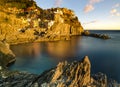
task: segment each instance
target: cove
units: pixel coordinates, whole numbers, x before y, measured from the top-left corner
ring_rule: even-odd
[[[111,39],[105,40],[91,37],[81,36],[74,36],[70,41],[66,41],[48,42],[34,43],[15,45],[11,46],[12,51],[13,51],[16,56],[16,61],[13,65],[9,67],[9,70],[14,70],[25,71],[37,74],[40,74],[46,70],[53,68],[61,61],[67,61],[71,62],[74,61],[78,61],[85,56],[89,56],[92,66],[92,73],[102,72],[108,75],[109,78],[112,78],[120,82],[120,74],[119,76],[120,70],[120,48],[120,32],[118,31],[93,31],[91,32],[104,33],[110,35]]]

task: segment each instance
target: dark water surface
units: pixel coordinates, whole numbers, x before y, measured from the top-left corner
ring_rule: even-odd
[[[112,78],[120,82],[120,31],[92,31],[90,32],[104,33],[109,35],[113,39],[105,40],[91,37],[81,36],[83,37],[76,36],[78,37],[72,37],[72,39],[71,41],[67,41],[49,42],[34,43],[18,45],[11,46],[11,48],[15,54],[17,58],[16,63],[9,67],[10,70],[16,70],[27,71],[33,73],[39,74],[46,70],[47,70],[57,65],[60,61],[64,61],[66,60],[70,62],[74,61],[75,60],[82,60],[80,59],[87,55],[88,55],[92,64],[92,73],[102,72],[108,75],[109,78]]]

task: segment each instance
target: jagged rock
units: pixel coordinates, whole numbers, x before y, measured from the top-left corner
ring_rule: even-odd
[[[35,78],[37,78],[38,75],[27,73],[29,72],[25,72],[11,71],[4,70],[0,71],[0,87],[31,87],[32,80],[33,82]]]
[[[90,85],[95,85],[97,87],[107,87],[108,83],[107,82],[107,76],[105,74],[98,72],[100,73],[98,73],[94,75],[92,75],[92,77],[94,80],[92,84]]]
[[[90,81],[90,67],[91,67],[88,57],[85,57],[83,61],[81,62],[74,62],[70,64],[67,62],[63,62],[59,63],[55,69],[54,69],[50,71],[55,71],[53,72],[54,73],[50,72],[52,74],[49,74],[49,72],[45,74],[43,75],[42,76],[42,77],[38,79],[39,85],[43,85],[43,84],[47,83],[47,85],[52,86],[50,85],[55,85],[55,87],[61,87],[61,86],[65,87],[65,86],[69,87],[73,87],[77,86],[75,87],[86,86]],[[42,79],[46,79],[45,78],[47,79],[46,80],[42,80]],[[45,77],[50,77],[48,78]]]
[[[10,51],[9,44],[2,42],[0,42],[0,66],[2,67],[3,66],[4,67],[11,63],[15,61],[15,56],[11,50]],[[2,69],[2,68],[1,67],[1,69]]]
[[[120,85],[114,80],[109,80],[105,74],[101,73],[95,74],[96,75],[91,75],[91,69],[90,71],[91,65],[91,64],[88,57],[87,56],[81,61],[75,61],[71,63],[66,62],[68,61],[62,62],[61,62],[54,68],[44,72],[40,75],[31,74],[27,72],[10,71],[6,70],[0,70],[0,86],[3,87],[119,87]]]
[[[120,87],[120,84],[116,83],[118,82],[112,79],[109,79],[108,82],[108,87]]]

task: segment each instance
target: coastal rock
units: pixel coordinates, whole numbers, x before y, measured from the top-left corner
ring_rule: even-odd
[[[47,85],[46,87],[48,86],[49,87],[49,86],[52,87],[53,84],[56,87],[67,87],[65,86],[70,87],[76,87],[87,86],[90,82],[90,71],[91,65],[89,60],[87,56],[80,62],[72,62],[70,65],[67,61],[59,63],[56,68],[51,70],[51,71],[41,75],[40,78],[39,77],[37,81],[40,86],[41,84],[41,86],[46,84]]]
[[[15,61],[15,56],[11,50],[10,51],[9,44],[2,42],[0,42],[0,66],[2,67],[3,66],[4,67],[11,63]]]
[[[0,86],[3,87],[120,87],[120,85],[114,80],[109,80],[106,75],[102,73],[98,73],[93,75],[91,75],[91,64],[89,59],[86,55],[82,60],[83,61],[75,61],[71,63],[66,62],[68,61],[62,62],[60,62],[56,67],[51,69],[44,72],[40,75],[31,74],[27,72],[10,71],[6,70],[0,70]]]
[[[25,72],[11,71],[4,70],[0,71],[0,87],[31,87],[32,80],[33,82],[35,78],[37,78],[38,75],[27,73],[29,72]]]
[[[92,75],[92,77],[94,80],[91,85],[98,87],[110,87],[108,86],[109,82],[107,82],[107,76],[104,74],[100,72],[99,73]]]
[[[90,35],[90,32],[87,30],[83,32],[83,35],[88,36]]]
[[[84,31],[82,34],[82,35],[87,36],[99,38],[104,39],[110,39],[110,38],[107,34],[103,34],[91,33],[87,30],[88,31]]]
[[[0,41],[5,41],[8,43],[12,44],[23,43],[34,42],[47,41],[66,40],[70,40],[71,36],[74,35],[82,35],[80,34],[84,31],[78,19],[72,10],[65,8],[59,8],[43,9],[37,6],[34,0],[24,0],[26,1],[21,0],[15,1],[17,0],[5,0],[7,1],[0,0]]]

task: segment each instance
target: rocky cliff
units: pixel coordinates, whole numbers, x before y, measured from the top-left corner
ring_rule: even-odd
[[[1,68],[4,67],[5,67],[9,64],[15,61],[15,56],[11,50],[10,51],[9,44],[1,42],[0,43],[0,64]]]
[[[69,63],[67,61],[63,62],[61,62],[54,68],[44,72],[40,75],[31,74],[26,72],[10,71],[4,70],[0,70],[0,87],[120,87],[120,86],[117,82],[113,80],[109,80],[105,74],[101,73],[95,74],[96,75],[91,75],[91,64],[88,57],[87,56],[81,61]]]
[[[59,8],[43,9],[37,6],[35,2],[32,0],[0,0],[0,41],[6,41],[6,42],[15,44],[16,43],[20,43],[40,41],[46,41],[65,40],[69,40],[72,35],[81,35],[82,31],[83,33],[83,28],[80,23],[78,19],[75,15],[73,11],[69,9],[65,8]]]

